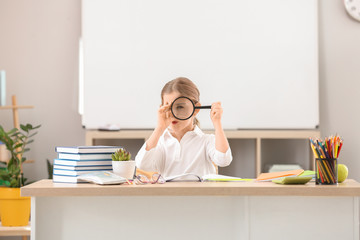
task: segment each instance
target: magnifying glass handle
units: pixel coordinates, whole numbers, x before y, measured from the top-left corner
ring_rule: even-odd
[[[209,106],[195,106],[195,109],[211,109],[211,105],[207,105]]]

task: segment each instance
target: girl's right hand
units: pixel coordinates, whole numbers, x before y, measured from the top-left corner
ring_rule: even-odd
[[[170,106],[168,103],[167,105],[163,105],[159,107],[158,112],[158,128],[164,130],[169,126],[171,122],[170,118],[171,114],[170,110]]]
[[[158,110],[158,122],[156,127],[153,132],[149,138],[146,142],[146,146],[145,150],[148,151],[156,147],[159,140],[159,139],[165,130],[170,124],[171,122],[171,118],[170,120],[171,114],[170,105],[168,104],[166,105],[161,105]]]

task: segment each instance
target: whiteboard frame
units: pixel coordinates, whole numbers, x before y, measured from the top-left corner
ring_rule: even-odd
[[[318,45],[318,21],[317,16],[318,2],[311,0],[298,1],[294,0],[259,0],[263,4],[267,4],[267,11],[259,11],[264,14],[271,10],[287,17],[283,22],[279,19],[272,20],[268,18],[258,20],[260,16],[243,16],[244,32],[249,33],[269,22],[283,24],[290,33],[296,35],[303,27],[298,26],[295,30],[286,25],[287,22],[295,21],[300,13],[283,11],[281,6],[288,4],[289,9],[298,9],[301,4],[309,8],[312,13],[307,12],[305,21],[310,21],[309,28],[312,35],[303,40],[311,43],[302,50],[296,53],[294,59],[279,61],[292,55],[287,55],[289,48],[282,51],[278,49],[272,50],[269,42],[269,52],[260,58],[258,53],[252,53],[254,48],[250,46],[245,59],[239,59],[243,65],[242,71],[248,74],[237,73],[225,74],[226,68],[220,69],[219,65],[226,65],[234,59],[234,54],[230,57],[222,54],[239,51],[239,56],[248,50],[244,47],[240,49],[225,49],[226,51],[213,51],[214,57],[206,56],[200,60],[200,55],[205,53],[208,48],[200,49],[193,49],[195,61],[188,64],[179,64],[189,59],[183,56],[178,59],[172,59],[168,56],[161,64],[169,63],[166,67],[167,71],[163,71],[159,66],[151,66],[157,70],[150,74],[138,75],[142,72],[146,73],[149,59],[138,62],[140,66],[134,67],[136,58],[140,59],[143,55],[136,55],[133,60],[128,56],[121,59],[120,54],[111,60],[106,59],[111,55],[111,49],[106,46],[116,47],[117,42],[111,40],[107,34],[111,31],[114,26],[108,26],[109,21],[120,22],[121,18],[115,20],[117,14],[112,13],[105,22],[98,21],[101,17],[101,10],[98,6],[94,12],[97,18],[89,23],[88,8],[91,4],[96,4],[95,0],[83,0],[82,6],[82,26],[84,46],[84,113],[82,117],[83,125],[88,129],[95,129],[114,124],[122,129],[147,129],[156,127],[156,110],[160,103],[160,92],[162,87],[166,82],[179,76],[188,77],[194,81],[200,90],[202,104],[207,105],[215,101],[222,101],[224,109],[223,124],[224,129],[313,129],[318,127],[319,123]],[[157,9],[156,4],[162,5],[162,11],[166,11],[163,6],[167,0],[106,0],[100,3],[108,6],[108,10],[117,9],[110,4],[121,4],[129,9],[137,6],[145,13],[151,6],[153,11]],[[238,1],[233,0],[219,1],[214,0],[210,1],[201,0],[209,6],[217,7],[222,9],[224,15],[214,19],[221,19],[227,16],[233,17],[237,14],[231,14],[216,4],[238,4],[243,8],[249,7],[248,11],[255,7],[250,5],[255,1],[246,0]],[[144,50],[143,45],[151,43],[156,47],[155,35],[149,34],[149,41],[140,42],[128,48],[136,50],[132,52],[124,48],[114,50],[123,53],[133,53],[140,50]],[[302,69],[297,72],[297,66],[289,65],[303,54],[307,54],[305,62],[311,62],[310,71],[304,75]],[[212,124],[206,110],[202,110],[198,116],[202,127],[206,129],[212,129]],[[99,34],[103,37],[96,41],[88,40],[89,31],[96,28],[105,30]],[[176,10],[175,6],[181,8],[179,2],[183,4],[190,4],[199,10],[201,4],[194,6],[194,1],[171,1],[167,6]],[[265,42],[248,37],[243,43],[252,43],[262,50],[268,49]],[[133,27],[123,24],[122,28],[129,32],[136,32],[135,27],[141,28],[141,23]],[[288,78],[281,76],[280,72],[292,68],[293,75]],[[228,32],[220,30],[225,27],[219,25],[220,32],[236,37],[231,30],[236,26],[229,26]],[[186,27],[194,20],[195,16],[199,17],[194,9],[187,17],[194,19],[188,21]],[[91,54],[91,45],[98,53],[105,54],[94,58]],[[299,34],[298,38],[288,39],[281,44],[291,44],[291,39],[296,42],[300,35],[306,38],[306,34]],[[211,19],[211,13],[204,14],[202,25]],[[264,28],[260,36],[272,36],[271,31]],[[134,13],[127,16],[133,21],[139,20],[139,16]],[[184,16],[170,24],[175,25],[184,22]],[[229,62],[222,62],[214,67],[217,59],[229,59]],[[241,82],[245,75],[258,78]],[[206,42],[212,47],[221,38]],[[113,90],[122,85],[125,89],[125,93]],[[132,40],[141,38],[133,36],[123,42],[129,44]],[[106,63],[96,72],[90,70],[98,67],[101,62]],[[124,68],[133,67],[131,71],[122,75]],[[204,35],[196,35],[200,38],[212,34],[204,30]],[[232,37],[225,39],[232,48],[237,45],[231,45]],[[170,51],[174,47],[170,43],[166,48]],[[272,41],[281,41],[285,35]],[[306,47],[311,48],[311,53],[306,52]],[[148,52],[144,59],[155,52]],[[115,65],[127,65],[121,69]],[[209,66],[198,64],[205,61]],[[276,67],[265,67],[271,63]],[[195,28],[188,32],[195,34]],[[102,81],[110,79],[110,84]],[[261,80],[266,78],[270,79],[268,82]],[[124,37],[115,39],[122,41]],[[203,29],[210,28],[207,24]],[[142,29],[142,34],[148,33]],[[187,41],[184,36],[181,41]],[[131,59],[126,63],[124,59]],[[155,18],[154,22],[161,20]],[[169,31],[172,35],[177,33]],[[224,81],[221,76],[226,76]],[[237,101],[232,101],[235,96]],[[154,27],[153,31],[159,31]],[[268,57],[272,54],[274,58]],[[214,20],[213,25],[218,21]],[[272,74],[276,77],[268,76]],[[122,83],[116,85],[118,81]],[[145,79],[140,81],[136,79]],[[235,64],[232,69],[236,68]]]

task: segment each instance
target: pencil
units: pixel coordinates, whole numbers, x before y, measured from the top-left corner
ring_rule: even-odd
[[[332,183],[335,183],[335,178],[336,180],[334,172],[332,171],[332,167],[330,166],[330,162],[326,160],[322,160],[327,172],[327,174]]]
[[[311,144],[311,147],[316,158],[319,158],[319,155],[314,146]]]
[[[331,183],[330,182],[326,173],[325,174],[325,169],[323,165],[322,164],[321,158],[319,161],[320,171],[321,175],[322,174],[324,182],[323,180],[323,182],[324,184],[326,180],[327,183]]]
[[[336,135],[334,142],[335,140],[335,148],[334,146],[335,150],[334,148],[335,152],[335,156],[337,157],[338,156],[337,151],[338,153],[338,138]]]
[[[317,174],[319,174],[320,178],[318,178],[322,180],[319,182],[324,183],[324,178],[321,172],[321,168],[319,164],[320,164],[319,161],[321,160],[317,160]]]
[[[339,154],[343,144],[343,141],[341,140],[339,150],[338,148],[337,158]]]
[[[322,158],[326,158],[326,156],[321,146],[321,142],[320,144],[319,140],[317,140],[318,148],[321,154]]]

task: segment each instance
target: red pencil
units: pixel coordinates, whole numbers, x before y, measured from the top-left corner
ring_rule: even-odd
[[[324,181],[321,170],[320,165],[319,165],[321,160],[317,160],[318,162],[317,166],[318,170],[317,168],[319,176],[318,177],[321,181],[321,183],[324,183]]]
[[[341,139],[340,144],[340,145],[337,152],[337,157],[338,157],[343,144],[343,142]]]
[[[327,140],[326,140],[328,151],[329,157],[332,158],[333,158],[333,155],[331,149],[331,140],[329,139]]]

